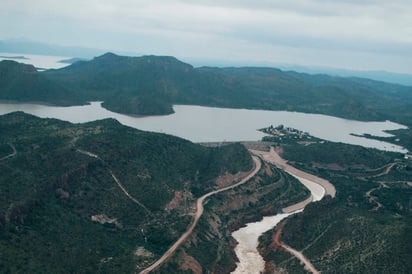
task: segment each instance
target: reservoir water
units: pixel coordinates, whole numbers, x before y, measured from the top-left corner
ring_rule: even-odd
[[[55,118],[75,123],[85,122],[107,118],[115,118],[122,124],[143,130],[165,133],[181,137],[194,142],[252,141],[260,140],[265,135],[257,129],[272,125],[276,126],[280,124],[307,132],[316,137],[331,141],[358,145],[391,151],[406,153],[407,150],[399,146],[375,140],[354,136],[350,134],[369,134],[377,136],[391,136],[383,130],[393,130],[407,127],[390,121],[380,122],[364,122],[338,118],[325,115],[283,111],[272,111],[239,109],[217,108],[186,105],[174,105],[175,114],[163,116],[156,116],[136,117],[115,113],[102,108],[99,102],[93,102],[89,105],[66,107],[58,107],[35,104],[7,103],[0,103],[0,115],[15,111],[21,111],[41,117]]]
[[[64,63],[58,62],[62,60],[68,59],[71,57],[58,56],[40,55],[32,54],[18,53],[0,52],[0,61],[5,60],[12,60],[20,63],[31,64],[40,70],[45,69],[55,69],[62,68],[69,65],[68,63]]]

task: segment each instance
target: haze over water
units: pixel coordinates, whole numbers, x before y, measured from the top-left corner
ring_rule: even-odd
[[[71,57],[56,56],[46,55],[41,55],[21,53],[16,53],[0,52],[0,61],[5,60],[12,60],[21,63],[29,64],[33,65],[40,70],[47,69],[57,69],[62,68],[69,65],[68,63],[64,63],[60,62]]]

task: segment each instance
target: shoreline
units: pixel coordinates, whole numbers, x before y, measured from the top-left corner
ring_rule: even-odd
[[[287,207],[285,207],[282,209],[282,213],[292,213],[299,210],[304,208],[305,207],[314,200],[314,199],[313,195],[310,195],[307,199],[292,205]]]

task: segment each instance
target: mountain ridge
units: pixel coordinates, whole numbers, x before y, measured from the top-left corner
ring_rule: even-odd
[[[358,77],[365,78],[392,83],[412,86],[412,76],[411,74],[381,70],[357,70],[341,68],[304,65],[278,63],[256,62],[248,62],[248,64],[253,63],[253,66],[263,66],[276,67],[286,71],[294,71],[312,74],[325,74],[346,77]],[[4,39],[0,41],[0,52],[36,54],[79,57],[89,59],[99,55],[103,54],[109,50],[74,46],[64,46],[45,43],[23,39]],[[238,67],[245,66],[245,62],[237,62],[233,61],[227,62],[221,59],[187,58],[183,58],[192,64],[196,64],[197,67],[202,66],[231,67],[235,66]],[[119,51],[116,52],[123,55],[138,55],[142,53]]]
[[[273,110],[285,110],[324,114],[358,120],[391,120],[409,125],[412,125],[412,114],[404,111],[412,106],[412,87],[386,83],[362,78],[346,78],[319,74],[315,75],[295,72],[286,72],[275,68],[259,67],[222,68],[208,67],[194,67],[171,56],[158,56],[150,55],[138,57],[120,56],[113,53],[107,53],[88,61],[80,61],[61,69],[54,69],[37,73],[50,82],[65,88],[66,100],[72,100],[74,105],[92,101],[104,101],[103,106],[110,110],[126,114],[141,115],[163,115],[173,113],[172,104],[189,104],[218,107],[243,108]],[[2,93],[0,89],[0,99],[7,99]],[[21,96],[15,100],[29,101]],[[34,94],[42,87],[34,87]]]

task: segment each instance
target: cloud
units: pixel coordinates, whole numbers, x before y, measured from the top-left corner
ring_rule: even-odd
[[[348,53],[384,56],[403,56],[405,60],[411,60],[412,51],[412,5],[409,0],[365,0],[361,1],[351,0],[263,0],[259,1],[237,0],[224,0],[220,1],[204,0],[191,1],[187,0],[93,0],[87,1],[73,0],[64,2],[49,0],[15,0],[3,3],[0,12],[0,38],[23,36],[38,40],[75,45],[92,46],[150,53],[161,53],[173,55],[224,58],[232,55],[244,60],[250,60],[251,56],[258,56],[252,51],[262,49],[283,51],[282,59],[296,60],[295,55],[308,56],[307,52],[320,55],[322,51],[328,52],[331,62],[338,62]],[[305,57],[302,63],[308,62],[314,58]],[[395,58],[400,67],[406,67]],[[353,60],[354,64],[359,61]]]

